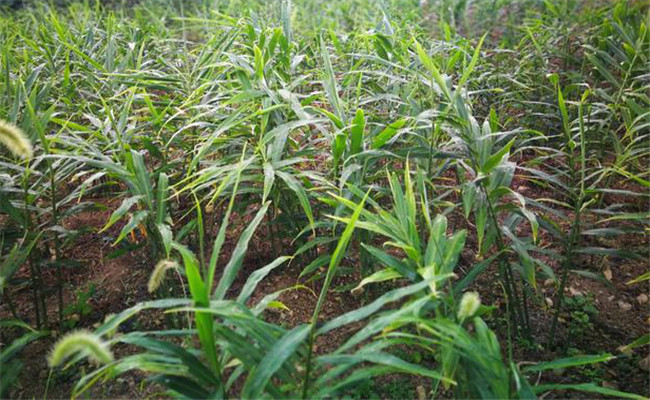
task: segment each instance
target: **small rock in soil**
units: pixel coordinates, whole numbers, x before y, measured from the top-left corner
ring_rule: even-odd
[[[645,294],[641,294],[635,298],[639,304],[644,304],[648,302],[648,296]]]
[[[632,309],[632,305],[629,303],[619,300],[618,303],[619,308],[623,311],[629,311]]]
[[[427,395],[425,389],[422,385],[418,385],[416,389],[416,390],[418,397],[419,400],[425,400],[427,399]]]
[[[603,271],[603,273],[604,275],[607,280],[610,281],[612,280],[612,271],[608,268]]]
[[[639,368],[644,371],[649,372],[650,372],[650,355],[648,355],[638,363]]]
[[[608,381],[602,381],[602,386],[609,389],[617,390],[618,388],[616,384],[612,382]]]

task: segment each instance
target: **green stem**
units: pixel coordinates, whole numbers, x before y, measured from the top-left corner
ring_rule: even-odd
[[[574,151],[570,150],[569,157],[570,175],[572,187],[578,187],[580,190],[576,198],[574,194],[574,218],[572,222],[571,229],[565,251],[566,255],[562,267],[562,275],[560,285],[556,294],[556,309],[554,314],[548,339],[548,347],[552,346],[554,342],[558,319],[563,306],[564,298],[564,292],[568,279],[568,272],[573,264],[574,250],[578,243],[580,235],[580,225],[582,209],[585,199],[586,151],[585,132],[585,128],[583,120],[583,102],[586,96],[583,96],[583,100],[579,103],[578,112],[580,135],[580,183],[576,182],[576,163]]]
[[[505,244],[492,202],[486,189],[482,183],[480,186],[485,195],[488,206],[488,213],[494,226],[496,233],[497,247],[500,252],[499,261],[501,271],[504,277],[504,281],[507,294],[511,309],[514,310],[513,316],[515,320],[520,322],[526,336],[528,336],[530,330],[529,323],[520,307],[519,300],[519,296],[516,283],[514,279],[514,275],[508,257]]]
[[[45,320],[41,321],[41,298],[40,294],[41,288],[41,283],[39,270],[36,266],[38,258],[30,252],[29,261],[29,266],[31,279],[34,309],[35,313],[35,320],[37,328],[40,329],[42,325],[47,319],[47,314],[45,311]],[[25,218],[24,227],[27,234],[32,230],[32,224],[31,215],[29,211],[29,196],[28,192],[29,188],[29,179],[30,169],[29,164],[26,165],[23,186],[24,218]],[[47,326],[46,321],[45,324]]]
[[[58,235],[55,230],[53,231],[54,251],[54,256],[56,263],[57,291],[58,313],[59,327],[63,326],[64,313],[63,312],[64,307],[63,296],[63,276],[60,255],[60,243]],[[52,165],[51,161],[48,161],[48,166],[50,178],[50,197],[52,212],[52,221],[54,226],[58,226],[59,222],[56,194],[56,170]]]
[[[556,328],[560,313],[562,311],[564,296],[564,292],[568,279],[568,272],[573,262],[573,256],[575,240],[578,236],[577,233],[579,229],[580,211],[577,209],[573,223],[569,240],[566,249],[566,255],[562,267],[562,273],[560,285],[556,294],[556,309],[554,314],[548,339],[548,347],[551,347],[554,343]]]

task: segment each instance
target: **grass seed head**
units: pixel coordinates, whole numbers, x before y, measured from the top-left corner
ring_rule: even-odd
[[[158,289],[162,283],[164,279],[166,271],[170,269],[174,269],[178,267],[177,262],[172,260],[166,260],[166,259],[158,262],[153,271],[150,277],[148,284],[148,291],[151,293]]]
[[[58,366],[66,359],[70,356],[78,352],[83,352],[92,360],[100,364],[106,364],[113,361],[113,355],[110,350],[108,344],[104,342],[96,335],[86,330],[80,330],[71,332],[64,336],[55,344],[51,353],[48,359],[48,363],[50,367],[54,367]]]
[[[459,306],[457,314],[459,320],[462,321],[474,315],[478,309],[481,303],[478,293],[473,291],[464,293]]]
[[[0,142],[4,144],[8,148],[11,153],[24,159],[30,159],[33,155],[33,150],[32,145],[29,139],[22,130],[14,125],[0,119]]]

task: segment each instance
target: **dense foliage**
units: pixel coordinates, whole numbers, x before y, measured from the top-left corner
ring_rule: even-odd
[[[0,354],[2,394],[9,394],[21,369],[20,350],[59,335],[48,360],[53,376],[71,370],[78,382],[70,395],[79,397],[96,385],[111,385],[118,376],[140,371],[157,393],[187,398],[364,398],[363,388],[384,378],[416,376],[418,398],[533,398],[557,389],[568,396],[582,390],[590,396],[646,398],[648,390],[607,385],[587,373],[561,378],[544,372],[587,367],[614,360],[635,363],[647,354],[648,334],[613,345],[624,351],[587,353],[570,346],[583,331],[564,317],[578,300],[568,292],[572,277],[607,282],[620,263],[635,262],[645,269],[628,284],[647,286],[650,122],[648,5],[639,1],[507,0],[481,1],[257,0],[147,0],[139,1],[26,3],[0,15],[0,120],[0,174],[2,326],[14,333]],[[65,276],[79,265],[69,250],[83,244],[84,230],[68,228],[65,221],[73,216],[109,207],[111,215],[94,232],[112,244],[115,258],[136,250],[147,256],[150,299],[107,316],[95,327],[78,324],[89,311],[85,291],[72,302]],[[314,293],[308,319],[287,325],[277,321],[271,311],[291,309],[282,296],[294,290]],[[163,311],[164,327],[123,327],[140,314]],[[322,313],[337,292],[360,301],[336,315]],[[259,283],[276,274],[292,274],[293,285],[263,292]],[[264,241],[266,252],[252,259],[246,253]],[[22,313],[15,301],[30,301],[29,315]]]

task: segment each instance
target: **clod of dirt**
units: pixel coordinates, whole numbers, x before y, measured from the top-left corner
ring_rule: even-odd
[[[647,356],[639,361],[638,365],[641,370],[648,372],[650,372],[650,355]]]
[[[644,304],[648,302],[648,296],[645,294],[641,294],[635,298],[639,304]]]

